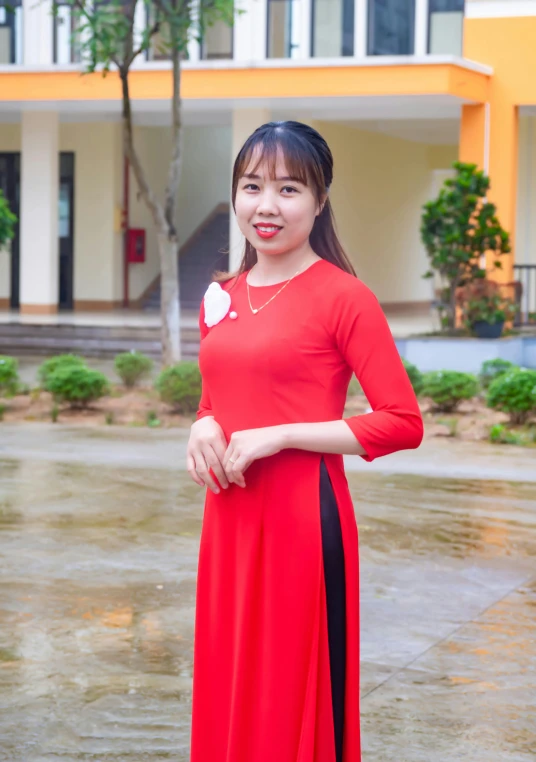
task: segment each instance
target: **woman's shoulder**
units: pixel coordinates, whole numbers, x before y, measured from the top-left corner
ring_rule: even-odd
[[[331,300],[341,300],[354,299],[358,298],[363,301],[376,300],[377,298],[373,290],[362,280],[356,275],[343,269],[333,262],[326,260],[326,264],[323,283],[323,293]]]

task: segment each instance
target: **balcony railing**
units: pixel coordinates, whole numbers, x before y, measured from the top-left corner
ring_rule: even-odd
[[[536,264],[514,264],[514,274],[516,285],[516,298],[518,305],[518,313],[515,320],[515,324],[519,326],[536,323]]]
[[[0,64],[18,64],[22,63],[22,17],[23,12],[21,0],[2,0],[0,3]]]

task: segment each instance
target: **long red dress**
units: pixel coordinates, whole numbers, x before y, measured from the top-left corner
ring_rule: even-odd
[[[360,761],[359,644],[359,574],[357,525],[341,455],[288,448],[272,456],[256,460],[244,472],[246,488],[233,484],[216,494],[207,488],[199,552],[194,642],[191,762],[336,762],[319,504],[319,464],[324,457],[338,505],[343,543],[346,586],[346,648],[343,762]],[[220,322],[207,329],[202,302],[199,317],[201,336],[199,363],[204,387],[197,417],[213,414],[228,440],[234,431],[284,424],[341,420],[349,383],[355,373],[374,412],[343,418],[365,450],[364,460],[370,461],[398,450],[419,447],[424,432],[419,407],[384,314],[374,293],[359,279],[322,258],[297,275],[269,305],[253,315],[248,302],[245,273],[220,285],[229,292],[236,320],[228,312]],[[261,307],[281,286],[250,286],[252,306]]]

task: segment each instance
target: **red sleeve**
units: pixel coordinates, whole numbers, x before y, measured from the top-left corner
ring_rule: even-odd
[[[360,457],[369,462],[377,458],[399,450],[418,448],[423,438],[423,421],[417,399],[397,348],[385,315],[375,294],[361,281],[357,279],[355,287],[350,288],[336,300],[334,307],[336,341],[340,352],[354,372],[361,385],[372,411],[343,419],[367,453]]]
[[[213,416],[209,395],[205,385],[202,379],[202,392],[201,397],[196,415],[196,420],[206,416]],[[202,299],[199,314],[199,328],[202,341],[207,334],[209,329],[208,328],[204,321],[204,302]]]

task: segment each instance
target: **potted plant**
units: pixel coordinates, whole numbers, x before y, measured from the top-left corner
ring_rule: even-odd
[[[496,214],[496,206],[487,200],[490,183],[489,177],[474,164],[453,162],[454,176],[445,181],[437,198],[424,205],[421,223],[421,238],[428,256],[430,268],[422,277],[435,279],[437,284],[436,298],[434,305],[438,310],[442,332],[449,335],[456,335],[459,313],[456,302],[458,289],[477,279],[486,278],[488,273],[483,264],[484,259],[495,268],[502,268],[500,258],[511,251],[509,235],[502,227]]]
[[[506,321],[513,319],[517,311],[515,301],[502,295],[500,286],[497,282],[483,278],[478,278],[457,290],[457,301],[462,311],[464,325],[475,335],[479,338],[497,338],[501,336]]]

